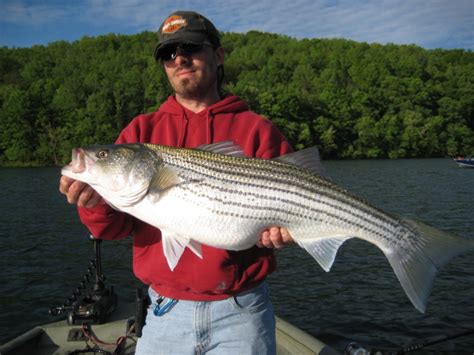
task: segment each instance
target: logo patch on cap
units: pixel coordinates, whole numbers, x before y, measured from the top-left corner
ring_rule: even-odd
[[[172,17],[171,15],[168,19],[167,18],[163,24],[162,30],[162,34],[169,34],[173,33],[182,28],[188,25],[188,24],[187,20],[182,17],[183,16],[174,15]]]

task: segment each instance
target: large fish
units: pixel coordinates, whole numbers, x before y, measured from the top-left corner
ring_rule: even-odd
[[[256,244],[262,230],[270,226],[286,227],[295,241],[312,255],[325,271],[329,271],[334,261],[338,248],[347,240],[354,237],[368,241],[382,250],[392,267],[408,297],[417,309],[424,312],[436,271],[451,258],[460,253],[474,248],[474,241],[461,239],[423,224],[393,216],[374,207],[320,175],[319,155],[316,148],[311,148],[271,160],[266,160],[244,157],[241,149],[230,142],[223,142],[192,149],[188,149],[148,144],[132,144],[101,146],[73,150],[71,165],[63,167],[62,174],[89,184],[115,209],[128,213],[162,230],[163,249],[170,268],[174,270],[186,246],[201,258],[201,244],[229,250],[244,250]]]

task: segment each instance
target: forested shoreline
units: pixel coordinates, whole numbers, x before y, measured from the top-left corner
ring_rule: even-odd
[[[340,39],[296,39],[280,35],[252,31],[245,34],[224,33],[222,39],[226,52],[225,75],[225,89],[244,98],[253,110],[269,118],[278,126],[297,149],[317,145],[325,159],[442,157],[474,154],[474,53],[466,50],[426,50],[415,45],[369,44]],[[0,48],[0,165],[60,165],[69,162],[72,147],[112,143],[125,125],[138,114],[155,110],[171,92],[162,68],[152,57],[156,37],[151,31],[129,36],[111,34],[92,38],[86,37],[74,42],[57,41],[45,46],[34,46],[30,48]]]

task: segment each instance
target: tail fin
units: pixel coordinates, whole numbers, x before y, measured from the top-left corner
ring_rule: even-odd
[[[419,222],[405,219],[401,222],[416,239],[416,243],[410,245],[410,249],[396,250],[383,250],[408,297],[413,304],[420,312],[424,313],[426,308],[426,303],[432,288],[434,278],[437,271],[452,258],[464,252],[474,249],[474,241],[462,239]]]

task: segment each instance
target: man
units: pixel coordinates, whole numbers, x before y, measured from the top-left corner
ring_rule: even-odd
[[[276,227],[263,231],[258,246],[242,251],[229,251],[202,246],[202,260],[186,249],[174,271],[170,270],[163,254],[159,230],[126,214],[112,210],[90,186],[63,176],[60,181],[60,191],[67,196],[68,202],[78,205],[81,220],[96,238],[115,239],[132,235],[134,239],[133,262],[135,275],[148,286],[151,302],[142,336],[137,345],[137,354],[186,354],[205,353],[232,354],[275,354],[275,321],[265,279],[275,268],[275,258],[271,247],[281,247],[292,240],[287,231]],[[249,110],[245,103],[236,96],[221,94],[220,86],[222,81],[224,58],[224,50],[221,46],[218,31],[208,19],[195,12],[178,11],[168,16],[158,30],[158,42],[154,53],[156,60],[161,62],[171,85],[175,92],[156,112],[137,116],[122,132],[115,143],[143,142],[191,148],[228,139],[241,146],[246,155],[268,159],[290,152],[291,148],[271,122]]]

